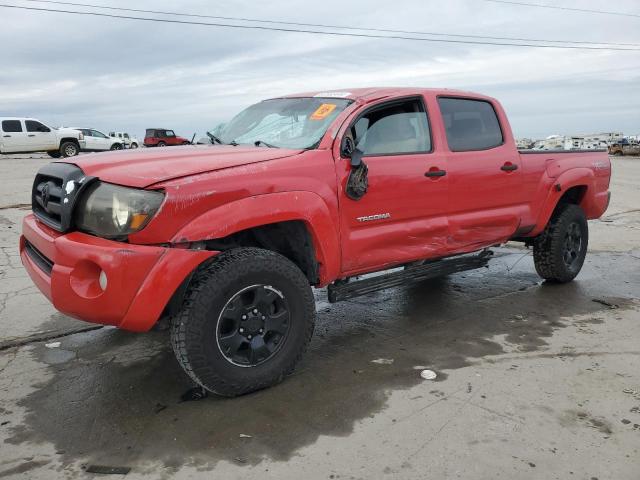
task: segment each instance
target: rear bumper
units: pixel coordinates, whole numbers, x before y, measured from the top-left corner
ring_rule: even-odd
[[[611,191],[602,191],[591,196],[587,196],[581,205],[588,219],[596,219],[601,217],[609,207],[611,196]]]
[[[20,254],[22,262],[33,281],[58,310],[70,316],[89,322],[117,326],[130,331],[147,331],[155,324],[173,294],[189,274],[202,262],[218,252],[136,245],[112,241],[77,232],[63,235],[43,225],[31,214],[24,218],[22,235],[20,239]],[[100,276],[103,271],[106,276],[106,286],[100,284]]]

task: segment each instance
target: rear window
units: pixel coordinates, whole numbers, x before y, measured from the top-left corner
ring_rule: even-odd
[[[22,132],[22,126],[20,121],[18,120],[6,120],[2,121],[2,130],[5,132]]]
[[[503,142],[503,136],[496,113],[490,102],[479,100],[440,97],[438,101],[445,126],[448,145],[450,150],[455,152],[462,151],[485,150],[500,146]]]
[[[145,135],[145,137],[154,137],[155,135],[155,130],[153,129],[147,129]]]

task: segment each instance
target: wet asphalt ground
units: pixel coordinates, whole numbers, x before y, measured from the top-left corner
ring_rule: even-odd
[[[125,478],[424,478],[639,479],[640,470],[640,217],[638,213],[640,160],[616,160],[612,207],[602,221],[590,222],[593,242],[583,271],[575,282],[565,285],[544,284],[536,275],[530,253],[517,244],[498,249],[490,267],[378,293],[337,304],[327,304],[325,291],[317,291],[317,325],[311,348],[293,375],[278,386],[233,400],[211,397],[196,401],[181,401],[182,395],[193,387],[172,356],[166,331],[135,334],[110,328],[82,331],[93,326],[59,315],[29,282],[16,254],[20,218],[28,210],[29,179],[46,158],[0,158],[1,175],[10,177],[12,190],[0,196],[0,332],[0,478],[106,478],[88,471],[100,466],[130,470]],[[436,371],[436,380],[423,380],[419,374],[424,367]]]

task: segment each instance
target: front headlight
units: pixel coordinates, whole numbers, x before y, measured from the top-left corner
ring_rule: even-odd
[[[148,223],[155,214],[163,201],[164,194],[157,191],[151,191],[124,187],[106,183],[97,182],[85,192],[75,208],[75,223],[78,229],[105,238],[120,238],[140,230]]]

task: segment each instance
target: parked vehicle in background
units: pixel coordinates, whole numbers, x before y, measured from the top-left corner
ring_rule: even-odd
[[[189,140],[183,137],[177,136],[173,130],[161,128],[151,128],[146,130],[144,141],[144,145],[147,147],[153,147],[155,146],[160,147],[192,144]]]
[[[80,131],[83,133],[85,140],[85,145],[82,149],[82,151],[91,152],[96,152],[112,150],[119,150],[123,149],[123,144],[119,139],[111,137],[95,129],[79,127],[69,127]]]
[[[84,134],[76,129],[66,128],[55,129],[33,118],[11,117],[0,117],[0,154],[46,152],[53,158],[76,156],[85,146]]]
[[[588,220],[600,217],[608,207],[611,166],[606,151],[549,151],[517,150],[505,112],[496,99],[472,93],[443,89],[395,88],[364,88],[350,91],[305,93],[263,101],[240,112],[213,140],[217,143],[159,152],[150,148],[56,162],[43,166],[34,179],[32,213],[24,218],[20,243],[21,259],[34,282],[59,310],[75,318],[135,331],[148,331],[162,317],[170,320],[173,349],[180,364],[193,381],[216,394],[235,396],[270,386],[290,375],[306,348],[314,331],[315,303],[311,287],[326,287],[330,303],[407,283],[486,266],[491,254],[490,247],[517,240],[533,247],[533,262],[540,277],[559,284],[573,280],[582,268],[588,246]]]
[[[617,156],[630,155],[640,155],[640,143],[630,143],[617,143],[609,146],[609,154]]]
[[[139,147],[140,143],[137,138],[131,137],[128,133],[124,132],[110,132],[109,135],[111,137],[118,138],[124,146],[126,148],[130,148],[134,149]]]

